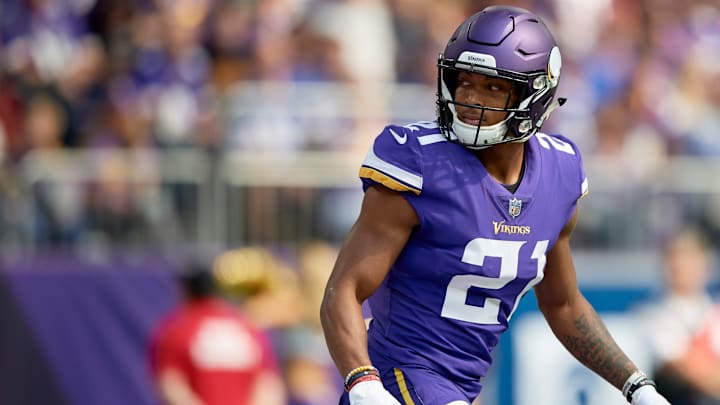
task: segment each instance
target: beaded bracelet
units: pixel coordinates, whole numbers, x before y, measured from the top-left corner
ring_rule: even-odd
[[[373,370],[377,372],[377,368],[374,367],[370,365],[371,366],[364,366],[358,367],[349,371],[344,380],[346,385],[351,377],[356,374],[364,371]]]
[[[362,382],[369,381],[381,381],[380,377],[377,375],[371,374],[367,374],[369,375],[364,375],[355,379],[352,380],[350,384],[346,387],[346,391],[348,392],[356,385]]]
[[[376,367],[370,366],[364,366],[353,369],[349,372],[345,378],[344,383],[346,390],[350,390],[348,387],[352,385],[353,381],[361,377],[368,375],[374,375],[379,377],[379,373]]]
[[[354,384],[357,380],[367,376],[373,376],[378,378],[379,380],[379,374],[377,371],[373,370],[366,370],[355,374],[350,377],[345,385],[345,389],[349,391],[350,387],[354,385]]]

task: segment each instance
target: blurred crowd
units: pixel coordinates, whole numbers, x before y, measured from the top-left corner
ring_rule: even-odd
[[[720,155],[720,138],[715,135],[720,121],[720,8],[715,0],[509,0],[505,1],[365,0],[20,0],[2,3],[0,15],[0,158],[5,169],[1,181],[9,197],[20,188],[13,176],[33,152],[82,149],[161,150],[194,149],[212,158],[234,151],[271,152],[280,160],[298,151],[319,150],[363,151],[386,122],[406,123],[434,118],[435,61],[453,27],[469,14],[496,2],[529,8],[549,22],[563,51],[563,76],[558,93],[570,100],[546,125],[546,131],[563,133],[576,141],[586,156],[610,159],[604,175],[633,190],[659,174],[669,156],[714,157]],[[35,205],[31,239],[44,243],[71,243],[104,238],[112,241],[157,240],[181,226],[177,220],[187,208],[187,188],[173,186],[169,194],[157,193],[156,161],[144,162],[142,181],[134,181],[135,161],[102,158],[82,170],[94,175],[92,186],[75,189],[36,181],[29,186]],[[579,237],[580,243],[612,244],[601,234],[604,223],[626,223],[628,214],[603,213],[604,201],[599,199],[599,214],[591,218],[595,230]],[[709,204],[693,204],[694,212],[716,236],[720,235],[720,213]],[[27,207],[5,196],[2,215],[12,224]],[[631,203],[641,212],[645,207],[642,198]],[[8,234],[6,225],[2,241],[21,238]],[[268,205],[261,196],[254,204]],[[674,216],[664,211],[661,219]]]

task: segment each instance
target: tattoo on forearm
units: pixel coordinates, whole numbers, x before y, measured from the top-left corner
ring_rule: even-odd
[[[573,322],[577,334],[571,335],[566,334],[559,337],[563,344],[578,360],[617,387],[621,387],[627,377],[634,369],[633,364],[617,345],[609,333],[602,321],[596,313],[584,314]]]

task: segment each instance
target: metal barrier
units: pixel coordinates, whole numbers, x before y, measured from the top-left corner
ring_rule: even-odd
[[[17,244],[30,249],[41,246],[112,243],[146,246],[180,243],[232,246],[254,243],[291,243],[314,238],[339,239],[349,227],[358,211],[362,193],[356,175],[362,157],[348,152],[298,152],[284,155],[236,151],[217,156],[193,149],[135,151],[113,149],[109,150],[64,150],[31,152],[22,160],[17,173],[4,172],[6,192],[2,204],[4,229],[14,229],[23,236],[3,239],[4,244]],[[720,162],[710,159],[673,158],[642,178],[635,178],[624,171],[622,162],[592,157],[585,160],[592,194],[581,202],[582,216],[576,232],[576,246],[586,249],[605,248],[618,250],[652,248],[665,234],[690,223],[717,233],[719,220],[720,178]]]
[[[20,163],[16,182],[25,206],[30,208],[18,213],[6,213],[5,218],[19,218],[19,228],[23,230],[22,244],[31,249],[50,246],[113,244],[124,246],[161,244],[176,242],[197,243],[207,239],[213,232],[201,213],[211,212],[211,160],[199,150],[139,150],[103,149],[99,150],[55,150],[35,151],[28,153]]]
[[[356,173],[362,159],[351,153],[308,152],[282,156],[267,153],[231,152],[219,160],[217,192],[218,211],[225,214],[215,218],[217,234],[223,240],[233,244],[254,243],[291,243],[315,238],[336,239],[344,230],[338,229],[343,216],[357,212],[361,195]],[[357,206],[326,207],[333,200],[348,198],[352,201],[354,196]]]

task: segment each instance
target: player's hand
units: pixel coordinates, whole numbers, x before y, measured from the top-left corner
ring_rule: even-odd
[[[353,386],[349,392],[349,400],[351,405],[401,405],[384,387],[380,381],[373,380],[360,382]]]
[[[661,395],[657,392],[654,386],[650,385],[646,385],[641,387],[634,392],[632,396],[632,405],[670,405],[670,403]]]

